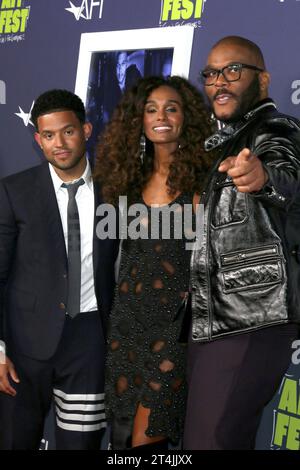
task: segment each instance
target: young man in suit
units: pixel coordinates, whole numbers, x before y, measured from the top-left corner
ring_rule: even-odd
[[[99,189],[92,181],[90,164],[86,157],[86,144],[93,127],[85,121],[85,110],[81,99],[67,90],[51,90],[41,95],[36,101],[32,111],[32,118],[37,130],[34,137],[45,155],[46,163],[3,179],[0,184],[0,336],[2,347],[0,366],[0,398],[13,401],[13,416],[11,421],[13,449],[38,449],[46,416],[54,397],[56,417],[56,449],[99,449],[102,434],[105,427],[104,396],[105,326],[112,299],[114,284],[114,265],[118,248],[116,239],[99,240],[95,233],[96,220],[95,211],[101,201]]]

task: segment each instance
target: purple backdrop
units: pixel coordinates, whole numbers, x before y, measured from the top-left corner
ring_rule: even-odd
[[[51,88],[64,88],[75,90],[81,33],[119,31],[191,24],[195,27],[191,55],[189,78],[196,84],[199,71],[204,64],[207,53],[213,43],[222,36],[231,34],[245,36],[259,44],[265,55],[267,67],[272,76],[271,95],[277,102],[281,110],[300,117],[300,81],[299,54],[300,32],[299,24],[300,14],[300,0],[184,0],[71,0],[0,0],[0,178],[40,163],[41,155],[32,137],[34,130],[28,119],[33,100],[42,92]],[[296,387],[294,401],[299,395],[300,358],[298,353],[300,344],[296,342],[289,372],[290,377],[286,379],[274,400],[266,410],[257,441],[257,448],[278,448],[299,449],[300,409],[292,406],[291,399],[292,394],[284,387],[290,387],[293,379]],[[109,44],[101,44],[101,50],[109,49]],[[133,49],[141,47],[138,41]],[[281,422],[277,422],[279,414]]]

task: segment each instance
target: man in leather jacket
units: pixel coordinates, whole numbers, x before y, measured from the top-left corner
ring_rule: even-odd
[[[290,363],[292,343],[299,333],[300,306],[300,123],[294,118],[279,113],[274,102],[268,96],[269,75],[265,69],[264,59],[258,46],[247,39],[231,36],[219,40],[210,51],[206,66],[202,73],[205,91],[211,103],[216,118],[222,123],[222,129],[206,141],[207,150],[215,149],[218,156],[201,199],[204,208],[203,235],[200,248],[193,252],[191,267],[191,291],[192,323],[189,341],[188,368],[189,391],[184,442],[185,449],[254,449],[256,434],[264,407],[274,395]]]

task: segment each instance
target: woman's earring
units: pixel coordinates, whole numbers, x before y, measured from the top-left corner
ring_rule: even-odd
[[[146,149],[146,139],[144,133],[142,133],[140,139],[140,158],[142,166],[144,162],[144,160]]]

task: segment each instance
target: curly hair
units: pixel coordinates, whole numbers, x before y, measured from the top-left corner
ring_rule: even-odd
[[[85,120],[85,110],[84,105],[82,101],[78,96],[71,92],[67,90],[61,89],[52,89],[54,90],[49,90],[40,95],[36,100],[31,113],[31,119],[34,124],[36,128],[38,128],[37,121],[40,116],[50,113],[58,111],[73,111],[81,123],[84,124]]]
[[[167,181],[168,191],[171,196],[179,191],[200,192],[213,158],[213,154],[207,154],[204,150],[204,141],[212,132],[209,116],[201,94],[188,80],[178,76],[163,78],[154,76],[142,79],[132,88],[125,93],[100,139],[97,147],[94,174],[94,179],[101,184],[104,200],[116,205],[119,196],[126,195],[130,202],[137,200],[140,196],[153,171],[154,145],[146,137],[146,155],[144,164],[141,164],[140,155],[140,138],[143,131],[143,120],[145,103],[152,91],[162,86],[172,87],[181,96],[183,107],[184,121],[178,149],[172,154],[173,160],[170,165]]]

